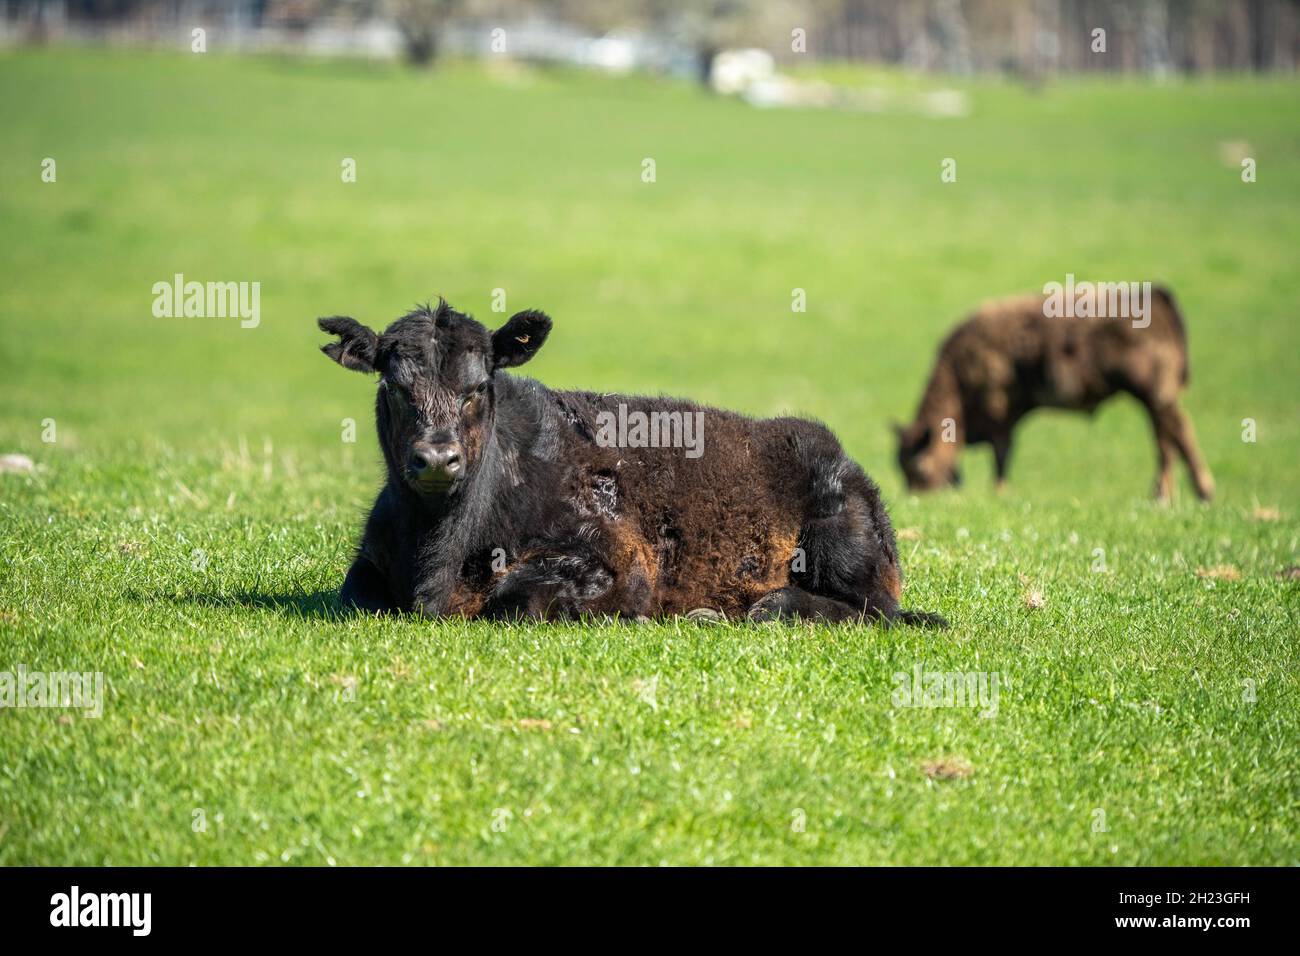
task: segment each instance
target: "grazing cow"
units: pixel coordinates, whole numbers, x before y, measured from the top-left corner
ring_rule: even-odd
[[[504,372],[531,359],[547,339],[552,321],[539,311],[519,312],[493,333],[440,300],[436,307],[417,308],[379,334],[348,317],[321,318],[320,328],[339,337],[321,350],[345,368],[380,375],[375,417],[388,473],[342,588],[341,602],[366,611],[412,610],[433,617],[569,619],[587,615],[641,618],[700,612],[700,616],[800,617],[832,621],[874,620],[944,626],[942,617],[899,609],[900,571],[895,538],[878,490],[822,424],[794,418],[758,420],[673,399],[557,390]],[[646,441],[646,420],[658,434],[672,440]]]
[[[998,486],[1004,486],[1015,424],[1027,413],[1041,406],[1093,412],[1106,398],[1123,391],[1139,399],[1151,417],[1160,464],[1154,493],[1159,501],[1167,501],[1172,489],[1172,466],[1175,452],[1183,456],[1200,499],[1210,500],[1215,484],[1200,454],[1190,421],[1177,400],[1188,380],[1188,354],[1184,322],[1169,290],[1154,286],[1142,322],[1117,315],[1112,302],[1098,301],[1103,317],[1049,317],[1046,295],[1031,295],[988,302],[954,330],[943,343],[913,424],[896,426],[899,462],[910,490],[928,490],[961,483],[956,461],[962,446],[987,441],[993,446]]]

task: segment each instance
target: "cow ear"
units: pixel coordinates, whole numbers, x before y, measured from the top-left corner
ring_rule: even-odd
[[[378,336],[373,330],[348,317],[335,316],[318,319],[318,325],[321,330],[339,336],[339,341],[322,346],[321,351],[345,368],[367,373],[376,372],[375,364],[378,348]]]
[[[550,332],[552,324],[551,319],[540,311],[528,310],[517,313],[492,335],[492,343],[495,369],[506,368],[522,365],[531,359],[541,347]]]

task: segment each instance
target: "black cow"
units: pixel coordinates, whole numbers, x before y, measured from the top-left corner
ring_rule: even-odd
[[[821,423],[793,418],[760,420],[679,400],[555,390],[504,371],[529,361],[547,340],[552,321],[540,311],[519,312],[493,333],[441,300],[436,307],[417,308],[379,334],[348,317],[321,318],[320,328],[339,337],[322,350],[343,367],[380,375],[375,416],[388,473],[341,591],[343,604],[368,611],[407,610],[430,616],[561,619],[584,616],[650,618],[700,611],[704,616],[801,617],[832,621],[878,620],[944,626],[942,617],[899,609],[901,578],[894,534],[877,488]]]

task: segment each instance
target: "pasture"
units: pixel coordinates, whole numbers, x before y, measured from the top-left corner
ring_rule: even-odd
[[[761,111],[669,81],[450,64],[428,75],[377,65],[93,51],[0,53],[0,451],[30,455],[36,472],[0,475],[0,670],[104,672],[103,717],[62,709],[0,708],[0,864],[1300,864],[1300,556],[1300,323],[1300,131],[1295,80],[1060,81],[1035,92],[997,80],[961,81],[969,115]],[[382,470],[372,424],[373,383],[326,360],[315,317],[343,313],[378,327],[438,293],[493,327],[518,308],[545,308],[556,328],[526,373],[554,386],[682,395],[758,415],[795,412],[823,419],[882,488],[901,541],[907,606],[943,613],[953,629],[661,624],[512,626],[339,616],[332,601]],[[988,449],[966,452],[963,489],[917,498],[904,491],[888,421],[911,417],[942,334],[979,301],[1073,275],[1086,279],[1162,280],[1176,291],[1190,331],[1191,383],[1185,401],[1219,490],[1212,505],[1197,504],[1182,469],[1170,508],[1150,500],[1156,458],[1143,412],[1121,397],[1089,417],[1041,412],[1019,430],[1008,493],[994,495]],[[180,273],[190,280],[260,282],[260,320],[154,316],[152,287]],[[916,672],[999,675],[997,707],[901,707],[896,690]],[[947,82],[860,73],[843,80],[899,90]],[[1257,159],[1257,182],[1241,182],[1239,156]],[[940,181],[943,159],[956,159],[957,182]]]

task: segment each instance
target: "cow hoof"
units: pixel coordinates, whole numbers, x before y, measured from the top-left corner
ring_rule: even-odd
[[[685,615],[688,620],[699,623],[719,623],[726,621],[726,616],[720,612],[711,608],[703,607],[691,610]]]
[[[778,589],[765,595],[749,608],[746,617],[753,622],[761,622],[774,621],[791,615],[790,596],[785,589]]]

